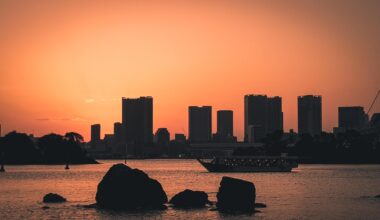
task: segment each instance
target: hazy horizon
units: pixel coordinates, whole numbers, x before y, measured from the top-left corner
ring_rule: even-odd
[[[137,2],[121,1],[47,1],[5,0],[0,2],[0,123],[3,129],[3,134],[13,130],[40,135],[52,132],[61,133],[68,131],[80,132],[88,141],[90,134],[90,124],[101,123],[102,135],[113,132],[113,122],[121,122],[121,97],[153,96],[154,102],[154,128],[167,127],[172,136],[176,133],[188,133],[188,105],[209,105],[213,107],[213,132],[216,132],[216,110],[234,110],[234,133],[242,141],[244,125],[244,94],[265,94],[269,96],[281,96],[284,115],[284,130],[297,129],[297,96],[312,94],[322,96],[322,106],[323,130],[330,131],[338,124],[338,106],[363,106],[367,111],[380,86],[380,1],[279,1],[197,1],[189,2],[167,1],[141,1]],[[379,99],[371,113],[380,112]]]

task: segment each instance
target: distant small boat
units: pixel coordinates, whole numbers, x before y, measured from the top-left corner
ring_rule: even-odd
[[[229,157],[217,157],[213,159],[205,160],[207,159],[197,159],[201,165],[205,168],[210,172],[291,172],[292,169],[298,167],[297,157],[281,156],[233,156]]]

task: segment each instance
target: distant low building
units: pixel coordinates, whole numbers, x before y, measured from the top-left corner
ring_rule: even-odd
[[[182,143],[182,144],[186,143],[186,136],[183,134],[177,133],[176,132],[174,141],[177,143]]]
[[[368,115],[364,112],[364,108],[360,106],[349,106],[347,107],[339,107],[338,110],[339,125],[339,129],[344,130],[361,130],[365,128],[368,123]]]
[[[155,143],[156,143],[160,146],[168,146],[170,142],[170,134],[167,128],[158,128],[156,132],[154,137]]]
[[[380,113],[374,113],[371,118],[370,125],[372,127],[380,127]]]

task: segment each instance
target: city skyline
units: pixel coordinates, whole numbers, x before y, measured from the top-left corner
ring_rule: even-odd
[[[146,143],[153,142],[154,133],[161,128],[165,128],[169,130],[170,136],[170,140],[174,139],[175,134],[184,134],[188,139],[190,128],[190,109],[200,109],[207,108],[211,117],[211,133],[209,141],[212,141],[213,137],[212,136],[218,132],[218,112],[231,112],[234,116],[236,113],[232,110],[216,109],[213,110],[213,106],[209,105],[201,106],[188,106],[186,127],[188,128],[184,131],[176,132],[170,131],[170,128],[166,127],[164,123],[161,127],[154,124],[155,119],[154,114],[154,105],[153,96],[139,96],[141,97],[131,98],[121,97],[122,101],[122,104],[120,108],[121,112],[121,118],[112,122],[112,129],[104,131],[102,126],[107,127],[110,125],[104,125],[95,121],[89,123],[88,136],[84,132],[85,141],[92,141],[93,130],[94,128],[98,140],[103,139],[105,135],[112,134],[119,139],[123,139],[122,135],[130,136],[123,126],[123,119],[126,115],[123,109],[123,104],[125,107],[127,102],[132,103],[133,107],[130,111],[132,115],[136,114],[136,108],[146,108],[142,106],[138,107],[146,100],[149,100],[150,110],[152,124],[148,126],[153,126],[153,128],[148,128],[149,131],[152,130],[151,135]],[[279,108],[281,115],[280,121],[276,122],[278,124],[283,127],[283,122],[286,120],[282,111],[282,96],[275,96],[271,97],[264,94],[247,94],[242,97],[244,97],[244,103],[246,102],[247,97],[256,97],[260,98],[262,97],[266,99],[268,103],[267,109],[263,109],[263,111],[273,111],[269,105],[269,104],[273,104],[279,101]],[[321,131],[328,132],[332,132],[337,128],[341,127],[339,121],[342,113],[340,111],[343,109],[361,109],[364,115],[367,111],[363,106],[353,105],[347,105],[345,106],[338,106],[336,110],[337,112],[337,124],[333,125],[330,130],[323,129],[323,123]],[[297,109],[299,106],[299,100],[303,98],[312,98],[316,97],[320,99],[323,96],[317,95],[309,95],[297,96]],[[297,111],[297,126],[293,128],[283,129],[283,132],[288,132],[289,130],[293,130],[299,132],[299,109]],[[7,133],[15,130],[19,132],[23,132],[15,129],[4,132],[4,125],[0,123],[1,127],[1,135],[5,135]],[[372,114],[380,112],[375,111],[372,108],[369,117],[367,115],[367,123],[371,118]],[[235,119],[233,115],[232,121],[233,133],[239,128],[235,128]],[[249,141],[244,139],[244,132],[241,137],[238,135],[237,141]],[[319,100],[321,104],[320,108],[323,109],[323,100]],[[261,138],[270,133],[270,132],[264,132]],[[321,120],[323,122],[323,110],[322,111]],[[377,102],[375,100],[374,104],[375,110]],[[243,133],[245,129],[244,122],[243,124]],[[135,126],[139,126],[136,120]],[[32,131],[28,133],[35,135]],[[47,133],[55,133],[54,131]],[[245,111],[243,108],[243,115]],[[276,129],[272,130],[272,133]],[[123,132],[123,135],[119,134]],[[252,110],[250,115],[252,115]]]
[[[345,5],[332,1],[321,3],[316,7],[309,1],[278,2],[274,4],[235,1],[222,4],[211,1],[207,3],[166,2],[145,4],[110,1],[106,7],[96,0],[90,6],[81,1],[66,4],[62,1],[21,1],[0,1],[1,32],[0,49],[0,118],[3,134],[13,130],[40,135],[52,132],[61,133],[72,130],[84,135],[87,141],[90,136],[89,126],[94,123],[101,123],[104,133],[112,133],[114,122],[121,121],[119,97],[134,97],[150,95],[155,97],[154,128],[167,127],[172,135],[176,133],[187,133],[187,106],[192,105],[211,105],[215,109],[229,109],[234,111],[234,133],[241,141],[244,135],[244,104],[241,97],[251,93],[282,97],[284,120],[284,130],[297,129],[297,95],[316,94],[323,96],[323,130],[330,131],[338,124],[337,107],[362,105],[366,111],[380,86],[380,46],[377,42],[380,31],[377,24],[380,19],[378,2],[374,1],[363,3],[352,1]],[[212,133],[216,132],[216,114],[212,115]],[[377,102],[372,112],[380,112],[380,106]]]
[[[165,130],[169,140],[174,140],[177,134],[188,136],[189,143],[224,143],[240,141],[248,143],[259,142],[269,134],[277,131],[286,132],[283,127],[282,97],[278,96],[270,97],[264,94],[248,94],[244,96],[244,124],[245,136],[243,140],[239,140],[233,135],[234,127],[233,110],[215,110],[217,120],[215,129],[211,118],[215,117],[212,110],[212,106],[188,106],[188,133],[174,133],[171,138],[169,130],[165,127],[161,127],[153,130],[154,113],[153,97],[149,96],[136,98],[130,98],[122,97],[122,123],[118,122],[114,122],[114,133],[104,133],[104,137],[110,135],[115,137],[116,143],[124,145],[129,143],[129,145],[143,146],[157,141],[157,132]],[[322,129],[322,118],[323,120],[322,108],[323,104],[322,97],[318,95],[305,95],[297,97],[297,109],[298,120],[297,133],[301,135],[306,134],[313,136],[317,136],[324,132],[330,132]],[[338,106],[338,114],[339,124],[333,127],[333,133],[345,131],[351,129],[364,129],[372,119],[364,110],[363,106]],[[100,124],[91,124],[91,144],[93,140],[98,141],[101,133]],[[371,105],[375,104],[380,93],[380,89]],[[289,129],[290,134],[294,132],[294,129]],[[373,112],[373,114],[380,114],[379,112]],[[366,112],[370,113],[371,108]]]

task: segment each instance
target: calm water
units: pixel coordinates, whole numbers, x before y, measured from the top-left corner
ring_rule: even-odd
[[[205,209],[194,210],[190,211],[169,209],[164,211],[154,211],[146,213],[118,213],[84,208],[80,205],[95,203],[96,186],[111,165],[121,161],[100,161],[104,164],[94,165],[82,165],[72,166],[69,171],[64,170],[62,166],[6,166],[7,173],[0,173],[0,219],[54,219],[58,218],[71,219],[119,219],[124,218],[149,219],[246,219],[380,219],[380,200],[372,197],[380,193],[380,165],[302,165],[292,173],[264,173],[236,174],[230,173],[222,174],[208,173],[194,160],[132,160],[127,163],[132,167],[141,169],[160,182],[170,198],[176,193],[187,188],[206,191],[214,202],[221,177],[225,175],[255,182],[257,193],[257,202],[267,203],[268,207],[253,215],[227,215]],[[50,192],[55,192],[67,197],[69,203],[49,205],[49,209],[43,210],[42,196]]]

